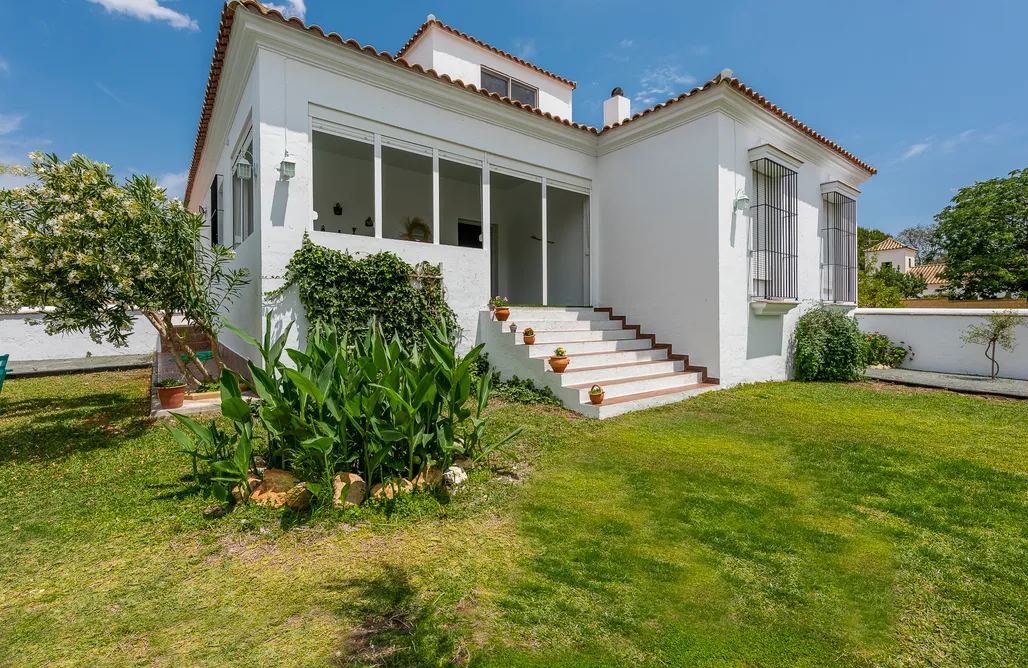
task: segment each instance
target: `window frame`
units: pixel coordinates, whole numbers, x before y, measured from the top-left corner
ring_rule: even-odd
[[[860,192],[838,181],[821,185],[822,200],[820,232],[821,246],[820,269],[820,299],[826,303],[852,305],[857,303],[858,289],[857,273],[858,261],[857,236],[858,225],[856,199]]]
[[[798,166],[777,158],[775,154],[764,151],[755,153],[751,150],[750,155],[752,202],[749,210],[750,224],[749,247],[750,272],[749,291],[751,300],[774,302],[796,302],[799,295],[798,192]]]
[[[487,75],[506,81],[505,91],[502,96],[515,101],[537,108],[539,100],[539,88],[507,74],[484,65],[480,65],[482,75]],[[515,84],[533,93],[533,97],[530,103],[524,101],[513,97],[513,87]],[[485,90],[489,89],[482,86]]]
[[[251,127],[244,135],[239,147],[233,155],[230,166],[232,177],[232,249],[239,248],[255,231],[255,219],[254,212],[256,201],[256,181],[258,177],[258,170],[254,152],[254,140]],[[241,156],[248,156],[252,169],[251,178],[246,180],[239,178],[236,174],[235,166]]]

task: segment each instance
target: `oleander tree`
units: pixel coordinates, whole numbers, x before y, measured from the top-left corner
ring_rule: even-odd
[[[198,241],[204,218],[187,210],[178,199],[169,199],[152,177],[133,175],[118,185],[108,165],[77,154],[65,162],[52,154],[32,153],[30,166],[19,169],[32,180],[24,187],[0,190],[0,251],[4,270],[0,274],[0,292],[8,305],[46,307],[41,318],[48,334],[86,331],[94,341],[125,346],[138,314],[146,318],[170,345],[172,356],[184,377],[196,384],[214,380],[174,322],[179,314],[211,338],[214,357],[219,369],[218,336],[221,324],[215,314],[229,304],[248,281],[246,268],[229,269],[233,251]]]

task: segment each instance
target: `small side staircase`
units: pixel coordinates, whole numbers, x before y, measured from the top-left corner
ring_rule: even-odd
[[[674,354],[670,345],[657,343],[653,335],[641,334],[639,325],[627,325],[625,317],[614,315],[611,308],[565,307],[510,307],[511,314],[507,322],[498,322],[490,312],[484,310],[480,317],[480,327],[490,360],[505,379],[515,375],[549,387],[568,409],[601,419],[640,409],[676,402],[717,387],[717,381],[708,378],[705,367],[691,366],[687,355]],[[564,374],[556,374],[549,368],[548,359],[557,347],[563,347],[570,362]],[[604,400],[598,406],[591,403],[588,391],[596,383],[604,389]],[[537,337],[533,345],[523,344],[523,331],[530,326]],[[516,332],[509,331],[512,324],[516,325]]]

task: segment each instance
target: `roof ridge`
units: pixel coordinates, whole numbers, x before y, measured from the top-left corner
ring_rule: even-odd
[[[573,89],[577,89],[577,83],[546,70],[510,53],[492,46],[462,31],[455,29],[432,16],[428,21],[424,22],[421,26],[396,54],[396,58],[402,58],[404,55],[425,32],[431,26],[435,26],[463,39],[486,49],[490,51],[567,85]]]

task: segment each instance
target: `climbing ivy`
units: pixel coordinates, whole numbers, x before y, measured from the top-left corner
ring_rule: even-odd
[[[371,318],[380,323],[389,340],[396,334],[404,344],[423,346],[423,329],[433,327],[433,323],[443,324],[454,341],[459,335],[455,314],[446,302],[440,267],[426,262],[412,266],[391,252],[381,252],[358,259],[347,252],[340,252],[317,245],[305,235],[301,248],[295,253],[287,266],[285,285],[267,295],[273,298],[279,296],[292,285],[296,285],[310,324],[333,324],[339,332],[364,334]]]

